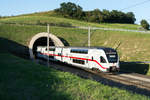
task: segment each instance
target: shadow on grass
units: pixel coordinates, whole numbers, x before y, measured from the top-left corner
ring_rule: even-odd
[[[12,55],[16,55],[20,57],[27,58],[29,57],[27,53],[27,55],[23,55],[27,52],[28,52],[28,48],[22,45],[10,40],[4,38],[0,38],[0,84],[0,100],[71,100],[70,96],[71,95],[64,92],[63,87],[61,91],[58,84],[63,84],[63,81],[58,77],[56,73],[58,73],[53,69],[44,67],[36,64],[30,61],[21,59],[17,57],[16,57]]]
[[[14,55],[24,58],[29,59],[29,56],[28,47],[22,45],[18,43],[11,40],[9,40],[5,38],[0,37],[0,53],[3,53],[8,52]]]
[[[138,62],[120,62],[120,67],[121,71],[125,71],[133,73],[137,73],[146,75],[148,73],[149,69],[149,64],[146,64]]]

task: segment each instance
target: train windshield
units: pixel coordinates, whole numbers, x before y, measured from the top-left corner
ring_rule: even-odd
[[[107,58],[109,63],[116,63],[118,60],[118,55],[116,54],[106,54]]]
[[[118,55],[116,51],[117,50],[111,49],[110,49],[106,51],[105,52],[109,63],[116,63],[118,60]]]

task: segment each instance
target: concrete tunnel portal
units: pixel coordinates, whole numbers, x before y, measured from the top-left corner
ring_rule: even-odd
[[[48,33],[44,32],[43,33],[39,33],[32,37],[30,41],[28,46],[29,48],[29,50],[30,58],[33,59],[35,58],[36,50],[37,50],[37,46],[47,46],[47,39]],[[49,45],[52,46],[64,46],[63,42],[56,36],[50,33],[49,34]]]

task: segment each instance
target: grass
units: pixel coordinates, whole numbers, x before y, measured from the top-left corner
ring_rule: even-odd
[[[36,64],[30,61],[19,58],[9,53],[16,53],[16,52],[22,55],[25,55],[21,52],[26,52],[27,46],[31,37],[38,33],[46,31],[46,27],[42,26],[13,24],[1,24],[3,23],[12,23],[10,22],[21,23],[34,24],[39,20],[42,22],[52,22],[56,23],[65,22],[70,23],[74,26],[91,26],[113,28],[136,29],[140,26],[136,25],[116,24],[102,24],[88,23],[81,21],[56,17],[50,11],[48,16],[46,11],[43,13],[37,13],[28,15],[24,15],[15,17],[0,19],[1,25],[0,23],[0,48],[1,46],[0,53],[0,100],[42,100],[61,100],[119,100],[125,100],[129,99],[136,100],[149,100],[149,97],[131,92],[126,90],[115,87],[111,87],[98,82],[87,79],[83,79],[75,75],[66,72],[62,72],[55,70],[51,68],[47,68],[44,66]],[[120,32],[96,30],[92,32],[91,40],[92,46],[106,46],[113,47],[121,41],[121,44],[118,50],[120,57],[122,61],[149,61],[149,42],[150,34],[145,34],[130,32]],[[57,36],[65,39],[72,46],[87,46],[87,35],[88,31],[86,30],[70,28],[58,27],[50,27],[50,31]],[[145,65],[145,67],[141,67],[141,65],[138,65],[138,68],[134,66],[128,65],[132,67],[132,68],[126,67],[127,63],[120,65],[125,69],[132,70],[139,69],[138,71],[142,70],[145,75],[143,68],[147,69],[146,75],[149,69],[149,65]]]
[[[42,32],[46,30],[46,27],[38,26],[38,27],[36,26],[32,26],[28,25],[30,26],[16,25],[9,25],[1,24],[0,27],[0,36],[4,38],[6,38],[10,40],[12,40],[21,44],[26,45],[27,45],[27,43],[32,37],[33,36],[38,33],[41,32]]]
[[[119,54],[121,62],[122,61],[130,62],[133,61],[150,61],[150,53],[149,55],[150,47],[150,43],[149,45],[150,39],[150,34],[146,34],[130,32],[110,31],[96,30],[92,30],[91,33],[92,33],[91,38],[91,46],[102,46],[113,47],[113,48],[117,47],[117,46],[120,42],[121,44],[117,50]],[[0,27],[0,36],[9,40],[11,40],[15,42],[24,46],[28,46],[29,40],[30,42],[31,37],[38,33],[47,31],[45,26],[31,25],[25,25],[5,24],[1,24]],[[57,27],[51,26],[50,29],[51,33],[55,34],[55,35],[64,39],[71,45],[69,46],[87,46],[87,36],[88,30],[69,28],[61,27]],[[10,49],[8,50],[13,50],[13,52],[16,52],[23,55],[24,52],[26,52],[24,49],[17,46],[16,45],[14,49],[14,45],[8,44],[4,45],[5,44],[1,44],[3,45],[7,47],[7,45],[11,45],[9,47]],[[149,66],[146,74],[149,75]],[[144,69],[146,67],[143,67],[143,71]],[[124,69],[128,69],[128,70],[130,69],[126,68]],[[131,71],[133,71],[132,69],[131,67]]]
[[[12,40],[21,44],[26,45],[27,45],[29,41],[32,37],[33,36],[38,33],[47,31],[46,27],[42,26],[36,26],[24,25],[26,26],[22,25],[9,25],[4,24],[0,25],[0,36],[4,38],[9,38],[7,39]],[[71,44],[69,45],[73,45],[80,46],[82,42],[83,43],[84,43],[86,39],[87,41],[87,30],[70,28],[56,27],[51,27],[50,31],[56,35],[56,36],[61,37],[68,41]],[[74,42],[74,41],[78,41],[79,42]],[[80,37],[80,38],[78,37],[79,35]]]
[[[91,40],[92,45],[95,46],[99,44],[99,45],[104,46],[113,47],[117,47],[118,44],[121,43],[118,49],[117,49],[119,53],[120,57],[121,60],[124,61],[149,61],[150,59],[149,50],[150,52],[150,43],[149,45],[150,39],[150,34],[145,34],[130,32],[121,32],[117,31],[119,32],[109,31],[101,31],[103,30],[99,31],[99,30],[95,32],[94,32],[92,37]]]
[[[118,50],[120,56],[120,60],[125,61],[150,61],[150,53],[149,55],[150,47],[150,43],[149,45],[150,39],[150,34],[146,34],[130,32],[111,31],[107,31],[99,30],[93,31],[92,29],[91,41],[91,45],[94,46],[99,46],[116,47],[120,42],[121,44]],[[31,38],[33,36],[38,33],[46,31],[46,27],[42,26],[24,25],[17,25],[1,24],[0,27],[0,36],[7,39],[12,40],[23,45],[27,46],[29,41]],[[70,28],[56,27],[50,27],[50,31],[57,36],[63,38],[72,46],[87,46],[87,36],[88,30]]]
[[[47,13],[50,15],[48,16],[45,15],[47,14],[38,13],[36,14],[27,15],[23,16],[19,16],[7,18],[1,19],[0,20],[1,23],[21,23],[32,24],[36,24],[38,20],[39,21],[42,23],[46,23],[44,22],[50,23],[54,23],[56,24],[63,23],[63,22],[71,24],[73,26],[85,26],[100,27],[107,28],[122,29],[131,29],[136,30],[140,27],[139,25],[125,24],[113,24],[101,23],[103,24],[93,23],[87,22],[73,19],[69,19],[60,17],[57,17],[59,16],[54,14],[54,15]]]
[[[0,70],[0,99],[3,100],[55,100],[105,100],[125,100],[129,99],[130,100],[132,97],[132,100],[150,100],[150,98],[143,95],[138,94],[130,92],[129,91],[113,87],[103,85],[103,84],[87,79],[83,79],[75,75],[71,74],[67,72],[62,72],[40,65],[34,63],[30,61],[21,59],[10,54],[5,52],[6,53],[0,53],[0,65],[1,63]],[[9,60],[9,65],[8,63]]]

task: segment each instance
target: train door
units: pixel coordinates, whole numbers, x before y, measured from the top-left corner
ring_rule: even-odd
[[[90,69],[94,68],[98,68],[98,64],[97,63],[99,59],[98,57],[99,53],[95,50],[91,50],[89,53],[89,67]]]
[[[48,48],[42,48],[42,53],[45,55],[43,56],[46,60],[48,58],[47,54],[47,50],[46,49]]]
[[[62,54],[63,58],[63,62],[68,63],[69,63],[70,59],[69,55],[70,51],[68,48],[63,48]]]
[[[94,62],[95,58],[94,54],[95,56],[94,52],[95,53],[93,50],[89,50],[88,57],[88,62],[87,67],[91,69],[94,67],[95,67],[95,63]]]
[[[55,55],[57,60],[60,61],[61,61],[62,57],[62,53],[61,49],[63,48],[56,48]]]
[[[84,61],[83,67],[88,68],[90,67],[89,63],[90,61],[89,60],[89,56],[87,55],[88,56],[84,56],[82,57],[87,59],[82,61]]]
[[[93,55],[91,56],[90,57],[89,64],[88,65],[90,69],[97,67],[96,66],[95,60],[96,60],[95,56]]]

